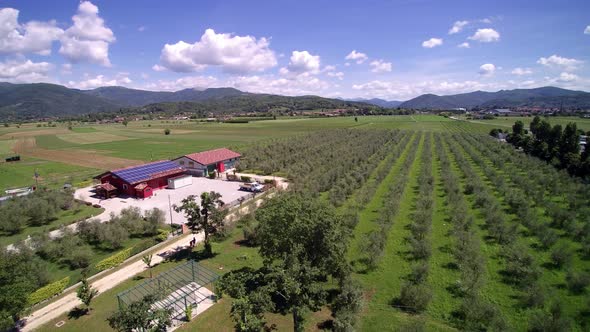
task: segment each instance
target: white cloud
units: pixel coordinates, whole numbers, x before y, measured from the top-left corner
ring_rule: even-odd
[[[584,29],[584,34],[586,34],[590,35],[590,25],[586,26],[585,31]]]
[[[61,73],[65,75],[69,75],[72,74],[72,68],[73,68],[72,64],[68,63],[66,63],[61,65]]]
[[[533,73],[532,69],[528,68],[523,68],[517,67],[511,71],[512,74],[520,76],[525,75],[529,75]]]
[[[468,42],[464,42],[460,44],[457,46],[460,48],[470,48],[470,44]]]
[[[422,47],[427,48],[431,48],[442,45],[443,44],[443,40],[439,38],[432,38],[422,43]]]
[[[0,81],[4,81],[16,83],[30,83],[43,81],[47,82],[51,81],[47,76],[49,72],[53,67],[53,65],[47,62],[40,62],[36,63],[26,59],[20,59],[18,60],[8,60],[4,62],[0,62]]]
[[[277,78],[271,75],[265,75],[263,76],[248,76],[232,77],[224,83],[224,86],[230,86],[243,91],[259,93],[266,93],[286,95],[311,95],[326,94],[328,89],[333,85],[316,77],[300,75],[292,79],[284,78]]]
[[[448,32],[448,34],[455,34],[460,32],[461,30],[470,22],[465,20],[463,21],[456,21]]]
[[[130,84],[133,82],[128,76],[129,73],[120,73],[114,78],[108,78],[103,75],[98,75],[94,77],[90,77],[89,75],[85,75],[84,80],[78,81],[68,81],[67,86],[82,89],[92,89],[105,86],[125,86]]]
[[[74,25],[67,29],[61,39],[61,47],[59,51],[64,56],[70,61],[74,63],[83,62],[87,62],[99,64],[105,66],[111,65],[108,55],[109,49],[109,43],[115,42],[115,37],[111,29],[105,26],[103,19],[98,16],[99,11],[97,6],[88,1],[84,1],[79,4],[78,11],[72,18]]]
[[[287,67],[281,68],[280,73],[284,75],[290,74],[299,75],[317,74],[320,70],[320,56],[311,54],[307,51],[293,51],[291,56],[290,61]]]
[[[371,71],[375,73],[391,72],[392,68],[392,66],[391,62],[386,62],[383,60],[379,59],[371,62],[370,65],[372,67]]]
[[[557,81],[562,82],[571,82],[575,81],[579,78],[577,75],[570,73],[566,72],[562,72],[557,80]]]
[[[343,72],[329,72],[326,74],[330,77],[334,77],[340,80],[343,80],[344,74]]]
[[[454,82],[444,81],[440,82],[432,81],[409,82],[405,81],[384,81],[377,80],[361,84],[355,84],[351,87],[364,98],[378,98],[404,100],[412,98],[425,93],[432,93],[442,95],[468,92],[485,89],[489,85],[474,81]]]
[[[500,37],[499,33],[493,29],[489,28],[485,28],[483,29],[478,29],[473,36],[469,37],[470,40],[473,40],[481,42],[495,42],[499,41]]]
[[[143,87],[148,90],[165,91],[176,91],[188,88],[204,89],[210,87],[217,87],[222,85],[218,84],[218,79],[212,76],[187,76],[174,80],[160,80],[149,83]]]
[[[55,21],[43,22],[33,21],[23,24],[18,23],[19,10],[11,8],[2,8],[0,11],[0,52],[5,54],[18,53],[22,54],[27,53],[36,53],[42,55],[49,55],[51,52],[52,43],[56,40],[63,34],[63,30],[57,27]]]
[[[359,52],[355,51],[357,50],[352,50],[345,58],[345,60],[351,60],[356,61],[357,64],[361,64],[368,59],[368,56],[366,54]]]
[[[140,26],[136,29],[140,32],[144,32],[146,29],[146,27],[144,26]]]
[[[212,29],[207,29],[199,41],[192,44],[181,41],[174,44],[166,44],[161,52],[160,65],[153,66],[155,70],[166,69],[177,72],[190,72],[202,70],[208,66],[218,66],[227,72],[234,73],[257,72],[276,66],[277,62],[275,54],[269,47],[269,41],[265,38],[258,39],[252,36],[237,36],[226,33],[217,33]]]
[[[571,58],[567,58],[556,55],[552,55],[547,58],[543,57],[539,58],[537,62],[539,64],[550,67],[558,67],[563,68],[567,70],[574,70],[583,63],[583,61]]]
[[[484,64],[480,66],[479,73],[480,75],[485,76],[492,76],[494,73],[496,69],[495,65],[493,64],[487,63],[489,64]]]

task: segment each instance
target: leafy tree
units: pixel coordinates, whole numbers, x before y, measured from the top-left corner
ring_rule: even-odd
[[[230,315],[236,324],[234,326],[236,331],[241,332],[256,332],[261,331],[266,322],[263,314],[255,305],[251,303],[248,297],[244,297],[242,298],[234,299],[231,306]]]
[[[585,292],[586,288],[590,283],[590,275],[585,272],[579,272],[571,269],[567,271],[566,278],[566,282],[568,289],[572,292],[576,294],[580,294]]]
[[[533,313],[529,319],[529,331],[536,332],[556,332],[569,331],[571,328],[571,321],[567,318],[563,312],[562,304],[559,302],[554,302],[549,309],[549,312],[545,311],[537,311]]]
[[[142,257],[142,260],[146,265],[148,269],[150,274],[150,278],[153,278],[152,273],[152,259],[153,255],[151,254],[150,254]]]
[[[167,128],[164,130],[164,134],[166,135],[170,135],[171,131],[171,130]]]
[[[564,243],[556,246],[551,250],[551,261],[555,267],[560,268],[566,266],[570,264],[573,258],[573,253],[569,247],[569,246]]]
[[[221,194],[213,191],[209,192],[203,192],[201,195],[201,206],[196,201],[194,195],[191,195],[181,201],[181,206],[174,206],[175,211],[180,212],[184,212],[187,222],[193,233],[204,231],[204,238],[205,252],[208,256],[212,255],[212,250],[210,241],[210,237],[218,232],[223,225],[223,220],[225,217],[224,212],[220,211],[224,204],[221,200]]]
[[[162,332],[166,331],[167,327],[172,326],[172,321],[171,319],[172,309],[164,309],[152,308],[153,304],[158,300],[154,295],[147,295],[141,300],[133,303],[116,312],[107,319],[111,328],[123,332],[131,332],[135,331],[144,332]]]
[[[21,315],[27,306],[28,295],[38,288],[42,286],[44,282],[39,278],[43,275],[42,271],[46,270],[46,267],[42,266],[39,261],[27,247],[22,246],[16,251],[9,251],[4,248],[0,249],[0,331],[10,330],[19,319]]]
[[[343,280],[339,293],[336,297],[331,307],[334,320],[334,331],[339,332],[343,332],[354,331],[356,326],[358,313],[361,311],[363,304],[363,300],[362,285],[357,281],[349,277],[348,277]]]
[[[90,311],[91,309],[90,305],[95,296],[98,294],[98,291],[91,286],[88,281],[85,274],[84,272],[82,277],[81,284],[77,290],[77,296],[80,300],[86,307],[86,311]]]
[[[0,207],[0,230],[9,234],[15,234],[19,233],[26,224],[28,220],[28,218],[25,212],[24,208],[17,199],[12,199]]]
[[[432,298],[432,291],[428,285],[422,284],[405,283],[402,287],[401,292],[399,299],[399,303],[402,307],[402,309],[413,312],[421,312],[425,310]]]

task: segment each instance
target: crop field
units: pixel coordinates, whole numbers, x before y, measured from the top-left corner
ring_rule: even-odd
[[[590,187],[538,159],[515,151],[512,146],[495,141],[486,133],[497,125],[452,120],[437,116],[394,116],[326,119],[285,119],[237,124],[139,122],[122,125],[92,126],[88,133],[105,133],[129,138],[125,140],[82,145],[64,141],[54,134],[36,136],[38,145],[44,149],[67,152],[86,151],[116,158],[135,156],[130,160],[150,160],[149,154],[161,159],[177,154],[221,146],[237,148],[244,156],[239,167],[250,172],[288,176],[292,190],[307,192],[333,206],[350,220],[346,225],[350,232],[346,259],[363,287],[364,306],[359,315],[358,329],[364,331],[405,330],[423,327],[429,330],[526,330],[550,324],[582,332],[588,328],[587,286],[590,281]],[[261,260],[256,247],[246,245],[241,222],[229,237],[214,244],[215,257],[200,260],[202,264],[217,270],[229,271],[247,266],[260,266]],[[106,329],[105,318],[117,308],[114,294],[139,281],[131,280],[101,296],[92,315],[79,320],[65,317],[66,325],[62,329],[74,331],[83,326]],[[204,314],[183,326],[182,330],[212,329],[230,332],[234,323],[230,318],[231,298],[225,298]],[[327,306],[307,315],[306,330],[318,330],[317,324],[331,317]],[[289,316],[267,313],[267,321],[283,329],[293,328]],[[174,259],[155,270],[162,271],[183,261]],[[169,127],[173,132],[168,137],[158,132]],[[175,130],[191,131],[175,135]],[[49,324],[44,330],[53,330]]]
[[[187,121],[130,121],[127,126],[120,124],[91,125],[74,123],[70,131],[67,124],[55,124],[59,127],[37,127],[41,124],[25,124],[18,128],[14,127],[0,128],[0,156],[5,157],[20,153],[24,162],[14,164],[0,163],[0,189],[19,186],[32,185],[34,181],[32,175],[36,170],[41,176],[41,183],[52,186],[57,186],[66,182],[75,182],[86,181],[96,174],[103,170],[123,167],[149,161],[174,158],[184,154],[222,147],[228,147],[241,151],[255,142],[270,139],[294,136],[325,129],[350,128],[392,129],[455,132],[472,131],[486,133],[493,127],[483,124],[473,124],[457,121],[434,115],[415,115],[411,116],[370,116],[358,117],[357,121],[351,117],[321,118],[281,118],[274,120],[252,121],[248,123],[210,123]],[[163,135],[166,128],[171,130],[171,135]]]
[[[487,120],[470,120],[469,122],[473,123],[490,125],[499,128],[507,129],[511,128],[515,121],[519,120],[523,122],[527,127],[533,119],[533,117],[496,117],[495,119]],[[574,122],[577,124],[577,128],[586,131],[590,131],[590,118],[570,117],[551,117],[545,117],[553,125],[560,124],[563,128],[570,122]]]

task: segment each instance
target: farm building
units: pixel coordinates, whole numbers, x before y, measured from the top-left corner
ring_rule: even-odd
[[[233,168],[241,156],[239,153],[230,150],[226,148],[222,148],[213,150],[190,154],[172,160],[178,165],[185,168],[189,174],[196,176],[207,176],[212,172],[216,170],[219,172],[223,172],[227,169]]]
[[[118,193],[141,198],[145,198],[151,196],[154,190],[168,186],[168,179],[175,178],[185,173],[185,169],[174,162],[165,160],[145,164],[106,172],[95,177],[95,179],[99,179],[101,183],[97,188],[98,193],[103,197],[108,198]]]

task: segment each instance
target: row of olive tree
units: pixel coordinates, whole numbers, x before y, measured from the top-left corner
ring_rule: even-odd
[[[364,240],[360,244],[360,251],[366,253],[366,257],[363,260],[367,268],[367,271],[375,269],[379,264],[383,256],[387,240],[388,235],[398,211],[403,193],[409,178],[409,173],[415,158],[420,139],[420,135],[415,135],[407,147],[407,152],[393,183],[389,186],[388,191],[383,201],[383,205],[380,212],[377,220],[378,228],[366,233]]]
[[[24,197],[15,197],[0,205],[0,232],[10,235],[17,234],[27,227],[45,225],[56,219],[57,213],[61,210],[68,210],[78,208],[79,204],[74,199],[72,191],[38,190],[32,194]]]
[[[394,300],[394,304],[405,310],[413,312],[421,312],[426,309],[432,298],[432,289],[428,283],[429,267],[429,261],[431,254],[431,240],[430,236],[432,225],[432,219],[434,204],[434,199],[433,195],[434,187],[434,180],[432,166],[432,137],[430,133],[426,133],[422,147],[422,152],[420,158],[420,170],[418,176],[418,195],[412,215],[412,222],[408,226],[410,233],[406,240],[410,246],[408,259],[413,261],[412,269],[401,289],[401,292],[398,298]]]
[[[486,258],[482,255],[479,237],[475,231],[475,225],[474,218],[468,207],[465,194],[470,195],[476,190],[483,191],[484,184],[467,161],[449,136],[445,135],[437,139],[438,160],[440,160],[443,183],[450,214],[450,221],[453,227],[451,233],[455,240],[452,252],[456,265],[460,272],[460,278],[452,288],[457,294],[463,298],[459,311],[462,322],[462,328],[466,330],[507,330],[506,323],[499,309],[480,295],[480,289],[485,285],[486,267]],[[450,148],[453,161],[458,167],[460,173],[465,182],[462,191],[461,180],[456,176],[446,151],[446,147]]]

